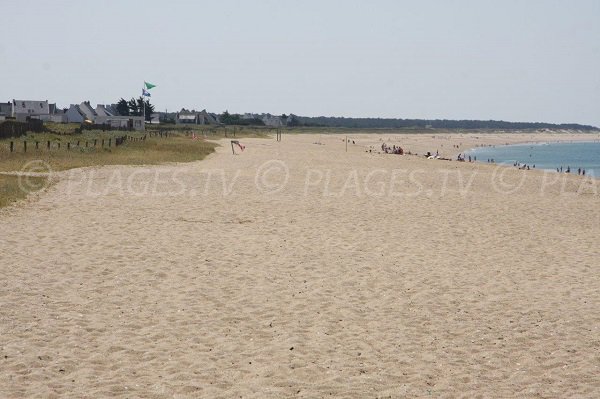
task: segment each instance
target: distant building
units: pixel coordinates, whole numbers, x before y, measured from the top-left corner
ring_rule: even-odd
[[[80,104],[71,104],[69,108],[65,113],[67,122],[74,123],[82,123],[86,122],[101,125],[107,125],[112,128],[121,129],[131,129],[140,131],[144,131],[144,125],[143,116],[122,116],[118,114],[115,105],[107,105],[99,104],[93,109],[89,101],[85,101]]]
[[[260,118],[265,124],[267,126],[277,127],[281,127],[285,126],[287,121],[280,116],[276,116],[269,114],[262,114]]]
[[[25,121],[29,118],[34,119],[49,120],[50,110],[48,100],[41,101],[23,100],[17,100],[13,99],[12,104],[12,116],[16,118],[17,121]]]
[[[98,115],[95,110],[91,105],[89,101],[84,101],[79,105],[79,109],[83,112],[87,120],[92,121],[90,122],[95,122],[96,116]]]
[[[98,115],[93,123],[101,125],[104,124],[110,126],[111,128],[124,129],[132,129],[138,131],[144,131],[145,129],[144,116],[131,116],[109,115]]]
[[[198,120],[198,116],[197,113],[193,112],[185,111],[187,110],[182,109],[182,111],[176,114],[176,116],[175,120],[176,124],[199,124]]]
[[[240,117],[247,120],[250,119],[261,120],[266,126],[277,127],[282,127],[287,125],[287,119],[281,116],[277,116],[269,114],[260,114],[246,113]]]
[[[86,119],[86,114],[81,109],[79,105],[75,104],[71,104],[69,108],[65,113],[66,117],[66,122],[73,123],[83,123]]]
[[[4,103],[0,102],[0,121],[4,121],[7,117],[11,117],[12,115],[12,102],[10,102]]]
[[[115,104],[108,105],[98,104],[95,109],[96,114],[99,116],[118,116],[120,115],[116,108]]]
[[[219,124],[219,120],[217,114],[208,113],[205,109],[199,112],[182,109],[179,113],[176,114],[175,119],[176,124],[186,124],[209,125],[215,125]]]

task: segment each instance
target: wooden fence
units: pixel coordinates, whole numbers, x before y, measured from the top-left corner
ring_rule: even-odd
[[[109,148],[121,146],[127,142],[146,142],[148,135],[137,137],[126,135],[108,138],[99,138],[69,141],[65,143],[54,140],[38,141],[34,140],[12,141],[2,145],[3,148],[6,144],[9,153],[26,153],[33,150],[41,151],[61,150],[61,149],[69,151],[73,149],[84,149]],[[161,133],[160,137],[167,137],[167,135]]]

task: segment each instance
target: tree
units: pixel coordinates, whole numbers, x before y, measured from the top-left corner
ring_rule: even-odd
[[[138,104],[136,100],[133,98],[131,98],[127,103],[129,110],[129,115],[134,116],[141,116],[141,108],[138,108]]]
[[[300,121],[296,115],[292,114],[290,114],[290,120],[287,125],[290,126],[299,126],[301,125]]]
[[[121,98],[118,102],[116,108],[117,112],[122,116],[129,116],[129,107],[128,103],[125,99]]]
[[[226,125],[232,124],[233,120],[232,121],[232,117],[226,109],[221,115],[220,118],[221,123],[225,124]]]
[[[154,113],[155,107],[151,104],[150,104],[149,100],[144,100],[144,97],[140,96],[138,99],[132,98],[127,102],[127,104],[129,111],[129,115],[134,116],[142,116],[145,109],[145,120],[150,122],[152,113]]]

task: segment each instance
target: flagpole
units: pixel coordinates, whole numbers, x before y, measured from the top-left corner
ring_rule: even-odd
[[[142,98],[143,116],[143,129],[145,132],[145,115],[146,117],[145,110],[145,96],[142,94]],[[143,87],[143,91],[142,93],[144,93],[145,87],[145,83],[144,81]]]

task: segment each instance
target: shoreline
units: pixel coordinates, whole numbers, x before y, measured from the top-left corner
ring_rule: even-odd
[[[480,150],[492,149],[494,150],[509,147],[519,147],[555,145],[584,144],[588,143],[593,144],[600,144],[600,139],[594,140],[577,140],[570,139],[568,140],[541,141],[522,143],[513,143],[501,145],[474,147],[464,152],[464,156],[478,156],[477,151]],[[598,168],[585,168],[577,165],[572,168],[570,173],[563,171],[557,171],[558,167],[538,167],[527,169],[522,169],[514,165],[512,162],[516,162],[519,164],[531,166],[531,164],[527,164],[515,159],[515,160],[500,162],[492,162],[495,164],[512,168],[516,168],[520,170],[539,170],[562,174],[569,174],[573,176],[578,176],[583,178],[590,177],[597,180],[600,179],[600,175],[590,174],[582,175],[576,174],[578,167],[586,171],[594,171]],[[490,163],[482,160],[477,160],[473,162],[488,164]]]

